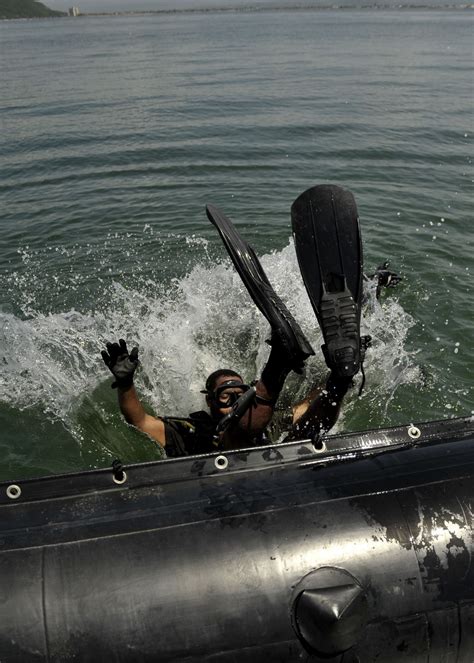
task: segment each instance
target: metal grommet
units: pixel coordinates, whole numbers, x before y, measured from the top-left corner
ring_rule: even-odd
[[[116,477],[118,476],[113,475],[113,481],[118,485],[124,484],[127,480],[127,475],[125,471],[123,471],[121,472],[122,476],[121,478]]]
[[[21,494],[21,487],[15,484],[11,484],[13,485],[8,486],[6,490],[6,492],[7,496],[11,499],[17,499],[19,498]]]
[[[322,453],[328,450],[327,449],[327,448],[324,441],[322,440],[313,441],[313,447],[316,453]]]
[[[215,466],[218,470],[225,470],[228,466],[229,462],[226,456],[221,455],[216,457],[214,462]]]
[[[417,439],[421,436],[421,432],[420,429],[413,425],[411,425],[408,429],[408,434],[411,439]]]

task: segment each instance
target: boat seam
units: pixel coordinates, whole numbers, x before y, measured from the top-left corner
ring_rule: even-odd
[[[44,545],[42,548],[42,604],[43,620],[44,628],[45,648],[46,662],[50,663],[51,657],[50,659],[49,638],[49,633],[46,612],[46,594],[45,571],[45,564],[46,548]]]

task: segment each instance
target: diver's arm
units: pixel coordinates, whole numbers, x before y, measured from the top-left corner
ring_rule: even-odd
[[[126,421],[155,440],[159,444],[164,447],[165,445],[165,429],[164,422],[160,419],[148,414],[143,407],[137,395],[135,388],[133,385],[126,387],[118,387],[118,399],[120,409]]]
[[[139,363],[138,356],[138,347],[134,347],[129,354],[125,340],[120,339],[118,343],[106,343],[107,351],[103,350],[101,354],[104,362],[116,379],[111,388],[117,388],[119,405],[122,413],[128,423],[134,426],[152,438],[162,446],[165,446],[165,427],[163,421],[146,413],[137,395],[133,382],[135,371]]]

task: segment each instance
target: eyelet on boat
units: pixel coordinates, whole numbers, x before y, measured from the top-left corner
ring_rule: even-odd
[[[417,439],[421,436],[421,432],[420,429],[413,425],[411,425],[408,429],[408,434],[411,439]]]
[[[322,440],[317,440],[312,443],[314,449],[316,453],[322,453],[328,450],[327,449],[327,448],[324,441]]]
[[[229,463],[227,457],[226,457],[222,455],[216,457],[214,462],[216,469],[221,470],[225,470],[228,466]]]
[[[125,483],[127,480],[127,475],[125,471],[123,471],[121,472],[122,476],[121,478],[117,478],[117,476],[113,475],[113,480],[117,485],[121,485]]]
[[[6,490],[6,495],[11,499],[18,499],[21,495],[21,491],[22,493],[20,486],[16,485],[17,484],[13,484],[9,486],[8,486]]]

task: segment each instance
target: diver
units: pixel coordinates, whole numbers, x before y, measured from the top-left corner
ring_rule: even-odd
[[[139,364],[137,346],[129,352],[125,340],[121,338],[118,343],[106,343],[107,350],[102,351],[102,358],[114,377],[113,388],[117,388],[119,407],[126,421],[147,435],[164,448],[167,457],[191,455],[270,444],[266,429],[273,415],[275,406],[286,377],[292,369],[300,373],[302,365],[290,365],[285,351],[274,337],[269,357],[260,378],[256,383],[254,400],[243,416],[231,427],[216,436],[216,430],[220,421],[230,413],[235,403],[250,387],[237,372],[231,369],[219,369],[208,375],[203,392],[209,409],[191,413],[188,418],[153,416],[147,413],[138,396],[134,384],[134,374]],[[293,437],[300,436],[309,429],[307,422],[311,422],[312,430],[317,428],[317,432],[330,429],[336,421],[342,400],[352,383],[352,378],[344,378],[331,371],[325,385],[305,407],[301,404],[294,417]],[[301,419],[304,427],[296,426]]]
[[[102,351],[102,358],[114,377],[113,388],[117,388],[119,407],[126,421],[147,435],[164,448],[167,457],[175,457],[257,446],[271,443],[266,430],[273,416],[278,398],[286,378],[291,370],[301,373],[302,364],[291,364],[285,350],[275,334],[270,342],[272,347],[268,360],[255,387],[255,394],[252,404],[237,424],[216,436],[216,429],[220,421],[229,414],[238,399],[251,388],[237,372],[231,369],[219,369],[208,375],[203,392],[209,410],[191,413],[187,418],[154,416],[147,413],[138,396],[134,386],[134,375],[139,363],[137,346],[129,352],[125,340],[120,339],[118,343],[107,343],[107,350]],[[343,399],[353,382],[353,376],[345,377],[333,366],[324,386],[319,386],[311,390],[306,397],[292,407],[292,422],[285,441],[310,437],[315,440],[321,433],[330,430],[337,420]],[[375,280],[378,299],[382,287],[393,287],[400,282],[401,277],[388,269],[388,263],[383,263],[369,278]]]
[[[128,352],[126,342],[108,343],[101,356],[115,378],[120,409],[127,422],[148,435],[164,448],[167,456],[172,457],[247,447],[270,443],[266,430],[273,416],[277,400],[290,370],[301,374],[304,362],[314,351],[293,316],[273,289],[252,247],[241,238],[231,221],[216,206],[208,205],[206,209],[209,220],[215,225],[238,272],[251,297],[271,326],[270,355],[260,377],[252,386],[245,384],[241,376],[232,369],[218,369],[207,378],[204,392],[208,411],[193,412],[186,418],[154,416],[147,413],[139,399],[133,383],[134,373],[139,363],[137,346]],[[362,389],[365,378],[363,370],[364,357],[371,338],[360,336],[360,321],[363,293],[362,251],[358,216],[354,198],[351,192],[334,185],[319,185],[304,191],[294,202],[291,209],[293,233],[300,271],[323,335],[322,352],[330,372],[324,386],[311,390],[307,397],[293,407],[292,419],[286,440],[305,439],[315,440],[335,424],[344,398],[358,372],[362,373]],[[389,270],[387,261],[370,278],[375,279],[377,299],[382,287],[395,287],[401,278]]]

